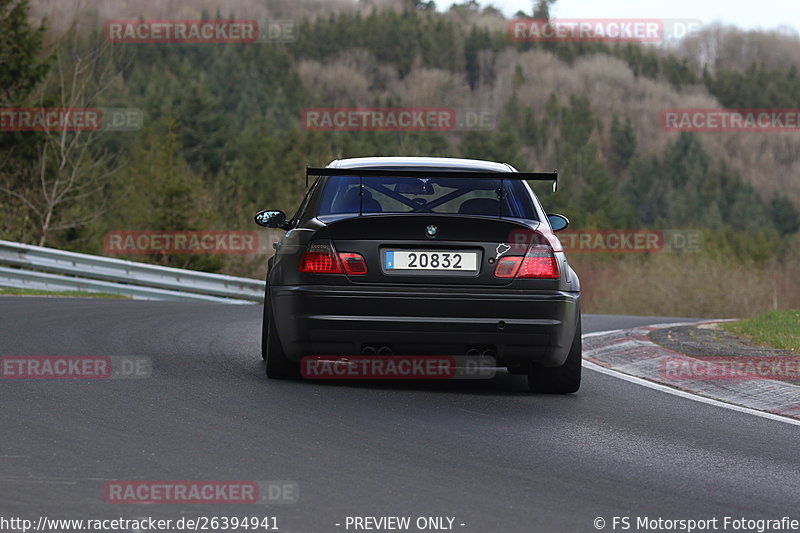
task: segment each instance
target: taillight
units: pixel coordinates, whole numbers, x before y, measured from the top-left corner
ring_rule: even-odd
[[[298,266],[298,271],[304,273],[335,274],[343,274],[343,269],[341,263],[331,244],[322,242],[309,244],[307,249],[301,256]]]
[[[501,258],[496,265],[494,275],[498,278],[518,278],[555,279],[559,278],[559,272],[556,260],[552,249],[549,245],[537,244],[533,244],[524,257],[518,256],[509,256]]]
[[[339,257],[343,265],[345,270],[348,275],[363,275],[367,274],[367,267],[363,256],[357,253],[338,253]]]
[[[504,257],[499,260],[496,266],[494,274],[496,278],[514,278],[516,275],[523,258],[518,256],[511,256],[507,257]]]
[[[557,264],[552,248],[548,245],[533,245],[527,253],[517,274],[517,278],[557,279],[559,276],[559,272]]]
[[[315,242],[308,245],[307,249],[301,256],[298,266],[298,271],[304,273],[331,274],[342,274],[346,272],[349,275],[365,275],[367,272],[367,267],[363,256],[357,253],[337,253],[330,242]]]

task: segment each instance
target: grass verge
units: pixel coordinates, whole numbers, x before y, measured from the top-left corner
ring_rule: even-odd
[[[790,350],[796,353],[800,353],[800,310],[777,310],[764,313],[755,317],[735,322],[721,324],[722,328],[734,334],[747,336],[757,343],[770,346],[776,348]]]
[[[58,297],[91,298],[131,299],[130,297],[123,295],[99,292],[71,291],[54,291],[30,289],[4,288],[0,288],[0,296],[5,295],[47,296]]]

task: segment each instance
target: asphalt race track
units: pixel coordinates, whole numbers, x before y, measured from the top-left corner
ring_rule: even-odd
[[[466,532],[594,532],[593,519],[603,517],[610,532],[612,516],[683,518],[800,516],[800,451],[799,427],[681,398],[586,369],[580,394],[560,397],[528,394],[524,377],[503,375],[487,381],[400,383],[267,382],[260,354],[261,306],[7,297],[0,297],[0,355],[134,355],[152,358],[153,377],[137,380],[0,380],[0,516],[82,518],[214,516],[276,516],[282,532],[345,532],[345,516],[455,516],[455,530]],[[114,480],[293,480],[299,488],[299,503],[275,505],[125,505],[104,502],[103,483]],[[584,333],[678,320],[671,318],[584,315]]]

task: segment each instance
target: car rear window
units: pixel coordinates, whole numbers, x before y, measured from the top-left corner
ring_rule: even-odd
[[[478,215],[483,216],[536,219],[536,212],[528,191],[521,181],[512,179],[375,177],[331,176],[325,181],[319,215],[391,213],[426,213]],[[363,183],[363,196],[359,190]]]

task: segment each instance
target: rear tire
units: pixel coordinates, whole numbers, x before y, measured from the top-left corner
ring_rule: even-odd
[[[569,353],[563,365],[559,367],[544,367],[532,366],[528,375],[528,384],[531,392],[551,394],[565,394],[577,392],[580,388],[582,368],[582,353],[581,322],[579,316],[574,339]]]
[[[262,359],[266,361],[267,357],[267,343],[268,331],[270,316],[270,305],[268,293],[268,287],[266,296],[265,294],[264,307],[262,321],[262,347],[261,351]]]
[[[262,357],[266,362],[266,376],[270,379],[297,379],[300,377],[299,370],[299,364],[292,361],[287,358],[279,339],[274,319],[271,312],[269,301],[265,301],[264,322],[262,333]]]

